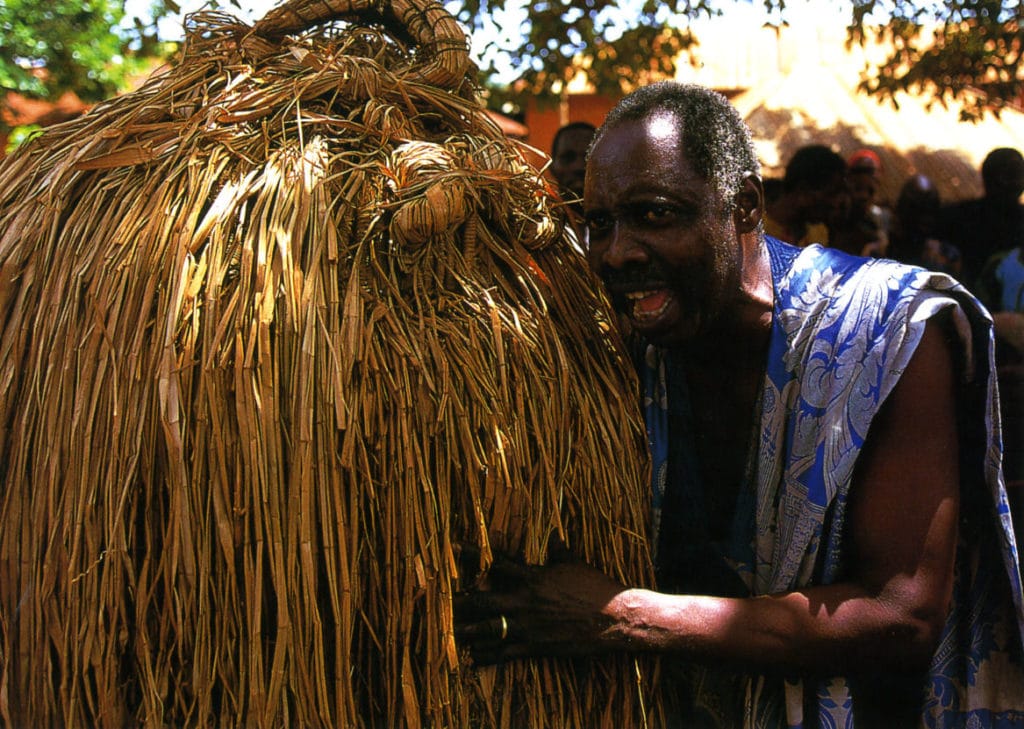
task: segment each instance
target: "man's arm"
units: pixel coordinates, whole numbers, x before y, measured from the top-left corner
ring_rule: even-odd
[[[593,653],[615,650],[678,652],[694,658],[733,663],[750,670],[808,673],[848,673],[888,666],[898,669],[918,669],[928,662],[944,622],[952,591],[954,554],[957,538],[959,467],[955,414],[955,379],[951,351],[938,324],[929,323],[911,362],[872,425],[851,489],[847,527],[851,548],[850,575],[841,583],[778,595],[740,599],[661,594],[649,590],[625,589],[596,571],[576,564],[533,569],[519,577],[518,589],[507,593],[488,593],[474,597],[471,614],[505,617],[506,639],[485,635],[482,622],[465,625],[461,632],[485,658]]]

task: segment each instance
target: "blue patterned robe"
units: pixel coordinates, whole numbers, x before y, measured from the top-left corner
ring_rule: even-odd
[[[759,442],[730,543],[718,545],[728,567],[740,576],[753,596],[833,583],[841,579],[845,514],[854,467],[873,419],[909,362],[930,316],[949,308],[962,344],[964,377],[974,383],[969,407],[979,427],[962,435],[962,515],[952,607],[930,670],[920,725],[930,727],[1024,727],[1024,615],[1018,561],[1001,472],[1001,448],[990,317],[967,291],[948,276],[883,260],[858,258],[818,246],[799,249],[768,238],[774,289],[774,316],[760,412]],[[853,727],[852,703],[847,679],[838,676],[817,683],[752,676],[731,678],[731,686],[711,703],[739,703],[728,725],[756,727],[804,726],[804,711],[818,711],[810,726]],[[689,439],[667,438],[669,420],[677,423],[688,407],[672,376],[669,353],[649,346],[641,369],[646,389],[646,412],[654,465],[654,522],[657,530],[666,480],[685,481],[691,492],[699,480]],[[698,691],[716,691],[723,672],[697,670]]]

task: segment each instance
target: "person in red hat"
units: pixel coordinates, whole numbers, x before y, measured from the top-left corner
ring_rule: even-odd
[[[859,149],[846,160],[847,206],[838,220],[834,222],[830,234],[830,245],[853,254],[879,257],[885,255],[888,245],[889,216],[887,211],[878,204],[877,197],[881,176],[882,164],[878,155],[870,149]]]

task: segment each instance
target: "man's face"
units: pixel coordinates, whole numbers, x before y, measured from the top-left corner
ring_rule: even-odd
[[[930,236],[936,228],[936,223],[941,205],[939,194],[929,179],[920,176],[911,178],[905,185],[897,202],[896,211],[896,217],[905,235],[919,237]]]
[[[868,210],[874,202],[877,192],[878,180],[873,171],[862,171],[858,170],[848,175],[847,181],[852,208],[860,214]]]
[[[627,317],[633,328],[654,343],[671,346],[687,344],[713,327],[731,296],[739,290],[738,243],[733,220],[716,189],[694,171],[680,149],[678,125],[672,114],[660,113],[644,120],[628,121],[607,130],[591,154],[586,179],[584,208],[589,238],[589,257],[592,268],[602,277],[616,309]]]
[[[568,193],[573,198],[582,198],[584,190],[584,183],[586,160],[586,153],[593,134],[590,130],[583,128],[575,128],[563,132],[559,137],[557,147],[553,151],[553,156],[550,169],[552,175],[558,183],[564,194]]]

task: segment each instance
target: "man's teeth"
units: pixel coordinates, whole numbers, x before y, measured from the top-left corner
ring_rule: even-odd
[[[654,289],[656,290],[637,291],[626,293],[625,296],[631,305],[631,315],[636,319],[652,319],[660,316],[667,311],[671,298],[665,289]]]
[[[625,294],[626,298],[632,301],[640,300],[652,295],[657,292],[653,290],[651,291],[639,291],[629,292]]]

